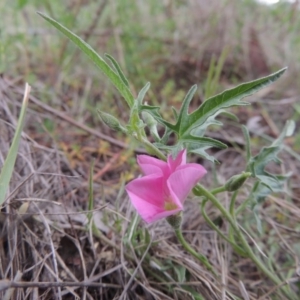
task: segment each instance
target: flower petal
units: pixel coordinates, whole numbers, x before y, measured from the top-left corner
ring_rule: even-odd
[[[170,211],[166,211],[164,205],[164,187],[163,176],[150,175],[145,177],[136,179],[130,182],[125,188],[130,198],[133,205],[139,214],[147,223],[151,223],[155,221],[166,217],[167,216],[174,214],[182,209],[181,207]]]
[[[126,189],[133,205],[141,216],[148,224],[158,220],[177,213],[183,209],[183,203],[194,185],[206,174],[206,170],[201,165],[195,164],[186,164],[186,150],[184,149],[178,153],[177,157],[174,159],[169,154],[167,163],[153,157],[145,155],[139,155],[137,159],[142,171],[147,175],[145,176],[134,180],[127,184]]]
[[[182,209],[183,208],[179,208],[174,210],[168,211],[162,211],[162,212],[146,216],[145,217],[141,216],[147,223],[152,223],[159,220],[175,214],[181,211]]]
[[[156,174],[167,174],[168,172],[168,167],[167,163],[163,161],[147,155],[138,155],[137,157],[137,161],[140,167],[145,175]]]
[[[181,166],[186,164],[186,149],[184,149],[178,153],[177,157],[173,160],[172,155],[169,155],[168,158],[168,165],[171,173],[175,171],[177,167]]]
[[[132,201],[132,203],[136,210],[143,220],[149,224],[159,220],[175,214],[182,210],[182,208],[178,208],[173,210],[166,210],[158,208],[158,207],[148,203],[144,203],[143,199],[139,199],[139,200],[133,203]],[[147,209],[144,208],[146,207]]]
[[[136,179],[127,184],[125,188],[131,198],[132,202],[136,202],[135,197],[141,199],[146,203],[149,203],[155,206],[163,208],[164,206],[164,184],[162,175],[149,175],[144,177]]]
[[[172,173],[167,181],[167,184],[169,188],[170,193],[175,202],[179,201],[183,203],[191,190],[196,184],[207,172],[204,167],[198,164],[190,163],[192,164],[187,164],[183,166],[178,167],[175,172]]]

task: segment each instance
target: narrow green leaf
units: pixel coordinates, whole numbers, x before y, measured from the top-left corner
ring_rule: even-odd
[[[277,139],[273,142],[271,146],[276,147],[282,147],[284,138],[290,136],[294,133],[295,127],[295,122],[292,120],[288,120],[285,125],[281,133]]]
[[[244,135],[245,141],[246,153],[246,157],[248,163],[251,157],[250,139],[250,137],[249,132],[247,127],[243,125],[242,128],[243,133]]]
[[[160,107],[159,106],[155,106],[143,105],[140,107],[141,111],[145,110],[149,112],[158,122],[164,125],[171,130],[175,132],[177,132],[176,129],[176,125],[174,125],[164,120],[161,116],[158,111],[159,111]]]
[[[189,105],[197,89],[197,85],[193,85],[186,95],[183,101],[183,102],[178,115],[177,110],[172,107],[173,112],[175,116],[176,121],[177,121],[175,125],[172,124],[164,120],[160,115],[158,111],[160,107],[149,106],[145,106],[145,105],[140,108],[143,110],[148,110],[157,121],[164,125],[178,134],[180,131],[180,127],[182,123],[182,120],[183,116],[187,114]]]
[[[227,118],[232,120],[236,122],[239,122],[239,118],[235,115],[232,113],[228,111],[224,111],[226,110],[222,111],[222,116],[228,117]]]
[[[219,163],[215,158],[207,153],[206,150],[210,148],[211,147],[200,147],[202,148],[198,148],[193,150],[188,151],[190,152],[198,155],[206,160],[207,160],[213,163]]]
[[[130,223],[126,232],[124,236],[123,241],[124,245],[127,246],[134,243],[134,237],[136,236],[139,220],[140,222],[140,218],[138,214],[136,213],[133,218],[130,219]]]
[[[212,125],[222,126],[224,124],[216,119],[216,117],[220,114],[224,113],[224,110],[222,109],[218,110],[220,111],[214,112],[216,113],[212,115],[207,118],[205,123],[204,123],[197,127],[192,129],[190,132],[193,136],[204,136],[205,133],[208,127]],[[185,135],[183,136],[181,136],[181,139],[185,137]],[[190,133],[186,134],[186,135],[190,135],[188,134]]]
[[[129,88],[129,83],[123,72],[120,67],[116,60],[110,55],[109,54],[105,54],[105,57],[109,59],[115,69],[115,70],[118,74],[120,78],[127,87]]]
[[[148,82],[141,90],[138,95],[137,100],[138,106],[140,110],[140,107],[142,107],[143,101],[146,94],[150,87],[150,82]]]
[[[174,265],[173,268],[177,276],[177,281],[180,283],[185,283],[186,281],[186,268],[184,266],[180,265]]]
[[[175,124],[178,133],[182,132],[182,128],[185,128],[186,126],[187,119],[186,116],[188,116],[188,109],[191,101],[197,89],[197,85],[195,85],[191,87],[191,88],[188,92],[185,98],[184,98],[182,106],[181,106],[177,121],[176,126]]]
[[[211,138],[205,137],[188,136],[180,140],[182,142],[190,144],[193,149],[205,147],[215,147],[221,149],[226,149],[227,147],[227,145],[217,140]]]
[[[92,61],[110,80],[124,98],[126,101],[129,107],[133,107],[132,106],[134,102],[134,98],[131,92],[128,87],[123,81],[120,77],[119,74],[114,71],[93,48],[79,37],[73,33],[68,29],[50,17],[40,12],[37,13],[46,20],[56,28],[73,42],[77,47],[81,49],[81,51],[87,55]]]
[[[177,122],[178,119],[178,113],[175,107],[172,106],[172,110],[174,117]]]
[[[10,148],[2,168],[0,176],[0,207],[4,203],[7,190],[8,190],[9,184],[13,171],[18,151],[19,144],[24,123],[25,119],[26,111],[28,104],[29,95],[31,87],[26,83],[23,101],[20,114],[17,125],[15,134]]]
[[[259,154],[254,157],[250,160],[251,171],[255,177],[259,175],[265,175],[264,168],[265,170],[266,165],[272,161],[279,163],[279,159],[277,157],[278,152],[280,151],[280,147],[265,147],[263,148],[262,148]]]
[[[188,286],[184,286],[183,284],[182,288],[186,291],[189,292],[189,293],[192,298],[192,300],[205,300],[205,299],[201,294],[192,287],[187,285]]]
[[[218,161],[212,156],[206,153],[206,150],[212,147],[214,147],[222,149],[226,149],[227,145],[217,140],[211,138],[203,137],[198,137],[190,136],[190,138],[186,140],[180,140],[187,144],[188,152],[197,154],[205,159],[206,159],[214,163]]]
[[[165,127],[165,131],[161,139],[161,143],[163,144],[167,144],[167,142],[172,132],[172,130],[167,127]]]
[[[293,135],[296,128],[296,125],[294,120],[288,120],[286,126],[286,132],[285,136],[288,137],[289,137]]]
[[[154,138],[155,142],[160,142],[160,137],[157,128],[157,122],[155,118],[149,113],[147,111],[143,111],[142,113],[142,117],[144,121],[148,127],[150,131],[151,136]]]

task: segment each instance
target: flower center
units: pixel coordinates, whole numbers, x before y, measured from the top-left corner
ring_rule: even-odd
[[[177,205],[173,202],[171,197],[170,196],[166,198],[164,202],[164,208],[166,211],[170,211],[178,208]]]

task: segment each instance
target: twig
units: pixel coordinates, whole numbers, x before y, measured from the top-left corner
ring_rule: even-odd
[[[109,142],[114,145],[127,149],[131,147],[130,146],[123,142],[119,141],[115,139],[110,136],[100,133],[99,130],[92,129],[85,125],[78,122],[67,115],[63,112],[61,112],[51,107],[44,103],[43,103],[33,96],[31,94],[30,99],[34,104],[35,104],[40,107],[44,110],[65,121],[101,139]],[[143,149],[139,148],[135,148],[134,151],[137,153],[145,153],[147,152]],[[18,88],[15,88],[19,94],[22,91]],[[10,84],[6,79],[6,81],[10,86]]]
[[[13,296],[14,291],[13,287],[10,287],[10,289],[6,291],[5,295],[4,296],[3,300],[7,300],[12,299],[12,294]],[[14,282],[18,283],[22,277],[23,273],[18,270],[16,276],[15,274]],[[1,291],[1,287],[0,285],[0,289]]]
[[[60,279],[59,277],[59,274],[57,260],[56,253],[53,241],[51,237],[51,231],[48,223],[45,217],[35,203],[33,203],[36,207],[40,213],[41,218],[44,224],[46,231],[48,234],[50,247],[52,254],[54,271],[55,273],[55,279],[56,279],[58,283]],[[62,299],[62,296],[60,287],[59,285],[57,290],[59,299]]]
[[[87,281],[77,282],[25,282],[21,281],[17,282],[5,280],[1,280],[0,283],[0,291],[3,291],[10,288],[28,288],[33,287],[44,288],[57,287],[55,288],[68,287],[96,287],[113,288],[117,288],[119,289],[123,287],[117,284],[101,283]]]
[[[94,15],[94,17],[89,27],[85,32],[83,36],[83,40],[87,41],[90,37],[93,34],[98,22],[101,18],[101,16],[106,6],[108,1],[106,0],[103,1],[103,2],[99,4],[99,6],[96,11]]]
[[[99,138],[107,141],[113,144],[123,148],[128,148],[128,145],[111,137],[101,133],[97,130],[90,128],[87,126],[78,122],[65,114],[65,113],[54,109],[46,104],[43,103],[34,97],[30,97],[30,100],[37,105],[42,108],[46,111],[67,122],[91,134]]]
[[[121,153],[122,152],[118,152],[116,153],[115,153],[106,165],[93,176],[93,181],[95,181],[100,177],[104,175],[107,171],[109,171],[110,168],[116,160],[120,157]]]
[[[138,263],[133,273],[132,273],[130,278],[126,285],[123,289],[123,291],[120,297],[119,296],[120,300],[125,299],[125,297],[130,286],[135,279],[137,273],[141,268],[141,266],[152,244],[152,239],[151,239],[145,251],[144,252],[142,257]]]

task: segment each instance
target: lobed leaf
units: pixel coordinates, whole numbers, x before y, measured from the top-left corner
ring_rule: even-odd
[[[191,101],[197,89],[196,85],[192,86],[185,97],[179,112],[173,109],[176,122],[175,124],[169,123],[163,119],[159,112],[159,107],[142,105],[140,110],[147,110],[157,121],[165,126],[168,130],[168,132],[172,131],[176,134],[178,139],[177,143],[182,147],[186,147],[192,149],[191,152],[196,153],[212,161],[212,157],[205,153],[205,149],[212,147],[216,147],[223,148],[227,146],[215,140],[202,140],[208,126],[213,125],[223,125],[215,118],[221,113],[227,113],[226,109],[235,106],[247,105],[250,104],[241,100],[277,80],[285,71],[286,67],[270,75],[250,82],[244,83],[234,88],[225,91],[208,99],[204,102],[193,112],[189,114],[188,112]],[[178,145],[173,147],[168,145],[168,149],[177,149]],[[234,118],[234,114],[230,114],[230,118]],[[189,143],[193,143],[193,146],[189,147]]]
[[[283,139],[287,136],[291,135],[295,127],[294,121],[288,121],[285,127],[279,137],[268,147],[262,148],[260,152],[255,156],[250,158],[247,166],[247,170],[252,172],[252,176],[258,179],[259,183],[254,187],[252,196],[256,203],[263,200],[266,196],[272,192],[279,192],[282,190],[283,184],[287,179],[291,175],[289,174],[283,175],[273,174],[264,170],[270,162],[281,163],[277,155],[282,150],[283,146]],[[250,150],[247,150],[247,155],[250,155]],[[244,127],[244,133],[248,133]]]
[[[256,92],[275,81],[285,72],[286,68],[284,68],[270,75],[250,82],[244,83],[232,89],[227,90],[221,93],[206,100],[199,108],[189,115],[187,112],[186,104],[184,102],[182,106],[183,115],[180,121],[182,123],[180,127],[179,135],[183,136],[189,133],[193,129],[202,125],[205,125],[206,120],[211,116],[215,114],[220,110],[234,106],[243,105],[248,105],[248,102],[242,102],[241,100],[246,97]]]

